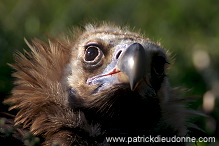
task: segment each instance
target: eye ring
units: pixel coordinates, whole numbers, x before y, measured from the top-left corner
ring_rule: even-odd
[[[97,64],[101,59],[103,55],[103,53],[99,46],[96,43],[94,44],[89,43],[85,48],[84,56],[84,60],[85,62],[93,65],[93,64]]]

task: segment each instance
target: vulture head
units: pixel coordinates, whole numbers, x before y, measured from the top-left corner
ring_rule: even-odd
[[[31,44],[26,41],[31,51],[25,51],[24,54],[18,53],[15,58],[16,63],[11,66],[17,71],[12,74],[16,78],[15,85],[12,91],[12,96],[4,102],[11,105],[10,109],[18,109],[18,112],[14,120],[16,125],[21,125],[35,135],[42,137],[43,145],[49,145],[56,143],[63,145],[101,145],[113,144],[106,141],[106,137],[113,136],[146,136],[150,135],[155,136],[159,135],[166,136],[185,136],[187,132],[187,124],[185,119],[187,111],[182,104],[179,103],[180,99],[174,89],[169,86],[166,74],[166,70],[168,63],[168,57],[165,50],[158,44],[153,42],[141,35],[130,31],[128,29],[110,25],[103,25],[99,26],[87,25],[83,31],[75,31],[76,35],[73,39],[66,37],[59,39],[51,39],[46,43],[38,39],[34,39]]]

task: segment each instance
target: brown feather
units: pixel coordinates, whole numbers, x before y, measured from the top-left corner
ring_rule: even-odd
[[[131,106],[128,110],[131,115],[120,121],[127,125],[133,122],[133,126],[141,129],[145,126],[149,129],[157,124],[158,128],[163,129],[163,133],[168,129],[172,129],[173,133],[182,136],[187,133],[186,122],[187,111],[181,103],[175,90],[170,88],[166,76],[156,97],[147,103],[141,101],[139,95],[134,100],[127,98],[118,99],[117,96],[121,94],[128,97],[136,93],[125,90],[125,86],[118,86],[112,87],[108,90],[92,95],[92,93],[96,87],[91,87],[86,84],[86,79],[101,72],[111,60],[113,49],[108,49],[101,67],[95,70],[85,70],[80,59],[83,55],[84,51],[81,49],[86,41],[101,41],[94,38],[98,34],[100,38],[106,35],[115,37],[119,40],[124,39],[135,40],[141,42],[145,41],[152,45],[157,45],[139,34],[130,32],[126,29],[118,28],[120,27],[104,25],[97,28],[89,24],[84,32],[78,31],[78,35],[71,40],[66,38],[58,40],[52,38],[46,43],[38,39],[33,39],[31,44],[25,40],[31,51],[30,52],[24,51],[24,54],[18,52],[15,56],[15,64],[9,65],[17,71],[12,76],[16,78],[15,85],[12,91],[12,96],[3,102],[11,105],[10,110],[15,109],[20,109],[15,118],[15,125],[21,125],[25,128],[30,130],[33,134],[43,137],[44,141],[43,145],[49,145],[58,143],[64,145],[78,144],[79,145],[90,145],[105,144],[104,137],[109,129],[110,119],[116,117],[121,107],[126,107],[126,103]],[[140,114],[145,114],[144,112],[148,113],[144,116],[148,121],[141,118]],[[107,48],[111,47],[103,42],[102,45]],[[117,127],[118,121],[113,124]],[[135,102],[140,105],[134,105]],[[142,121],[138,124],[140,118]],[[117,104],[122,101],[121,105]],[[72,90],[68,89],[72,86]],[[155,112],[155,118],[153,118]],[[134,119],[136,116],[138,119]],[[144,104],[147,106],[142,106]]]

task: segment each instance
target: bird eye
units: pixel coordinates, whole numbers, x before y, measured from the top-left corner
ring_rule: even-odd
[[[154,56],[153,62],[153,66],[152,64],[155,73],[160,76],[164,75],[165,73],[165,65],[167,62],[165,58],[161,56],[156,56],[155,58]]]
[[[85,61],[92,61],[96,59],[100,52],[99,48],[96,46],[88,46],[85,51]]]

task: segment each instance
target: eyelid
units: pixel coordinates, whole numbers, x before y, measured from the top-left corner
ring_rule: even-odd
[[[96,46],[94,45],[99,45],[99,43],[95,42],[89,42],[85,45],[88,46],[93,45]]]
[[[84,60],[83,58],[85,64],[89,67],[94,67],[99,65],[103,62],[101,61],[104,54],[103,53],[102,49],[99,44],[100,43],[94,42],[89,42],[83,47],[85,48],[84,53],[84,58],[83,56]],[[87,61],[85,58],[85,54],[88,48],[89,49],[90,47],[94,47],[98,49],[98,54],[95,59],[91,61]]]
[[[104,56],[108,54],[109,47],[110,48],[112,47],[102,41],[90,41],[88,42],[87,42],[85,46],[84,45],[85,51],[88,47],[93,46],[97,47],[103,52]]]
[[[99,48],[100,50],[102,48],[102,44],[101,44],[97,42],[89,42],[84,46],[85,48],[86,49],[91,46],[94,46]]]

